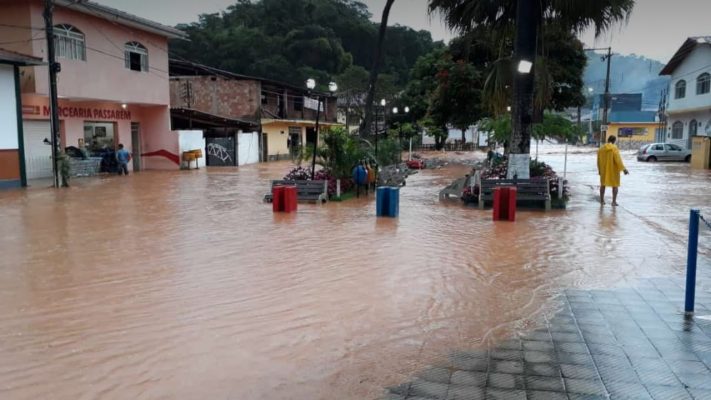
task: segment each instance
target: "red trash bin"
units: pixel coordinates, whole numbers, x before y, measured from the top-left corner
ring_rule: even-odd
[[[272,198],[273,212],[284,212],[284,186],[280,186],[276,185],[278,186],[273,186],[272,191]]]
[[[516,187],[499,187],[494,189],[493,214],[493,220],[497,221],[502,220],[515,221],[516,207],[516,193],[517,195]]]
[[[298,207],[298,197],[297,190],[296,186],[285,186],[283,190],[283,211],[287,213],[296,212]]]

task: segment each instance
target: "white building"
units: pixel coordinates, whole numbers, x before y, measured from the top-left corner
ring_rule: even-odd
[[[671,79],[668,98],[667,113],[668,128],[666,134],[666,142],[675,144],[690,149],[692,136],[711,136],[711,36],[688,38],[665,67],[661,70],[660,75],[670,75]]]

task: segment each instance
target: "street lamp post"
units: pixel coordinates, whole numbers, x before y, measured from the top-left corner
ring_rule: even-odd
[[[317,99],[315,129],[315,137],[313,142],[312,157],[312,172],[311,176],[312,180],[316,180],[315,179],[316,156],[319,137],[319,129],[320,115],[322,100],[322,96],[319,94],[316,95]],[[316,86],[316,81],[313,79],[307,79],[306,84],[310,96],[312,92]],[[330,94],[333,96],[338,89],[338,85],[334,82],[330,82],[328,86]],[[324,113],[325,111],[325,101],[324,103]]]
[[[375,158],[376,164],[379,164],[378,155],[378,135],[379,137],[378,130],[377,107],[376,109],[375,134]],[[383,112],[383,127],[385,124],[385,107],[387,103],[385,99],[382,99],[380,102]]]
[[[399,161],[401,164],[402,160],[402,138],[403,134],[402,129],[402,120],[401,118],[398,122],[399,128],[399,132],[398,139],[399,149],[398,153],[399,157]],[[398,115],[400,110],[399,111],[398,107],[393,107],[392,111],[393,115],[397,116]],[[406,106],[403,111],[404,111],[404,115],[409,113],[409,107]]]

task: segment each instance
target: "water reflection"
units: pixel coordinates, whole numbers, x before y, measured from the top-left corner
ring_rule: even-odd
[[[438,191],[469,168],[454,166],[420,172],[401,190],[400,219],[375,218],[374,196],[324,205],[300,205],[298,214],[275,214],[261,200],[271,180],[281,177],[290,166],[284,162],[230,169],[167,173],[147,172],[124,179],[77,180],[77,186],[67,191],[38,190],[0,193],[0,396],[4,399],[150,398],[359,399],[376,397],[383,387],[401,381],[454,349],[471,349],[531,327],[543,315],[554,311],[557,303],[552,300],[560,288],[625,285],[641,277],[681,273],[684,262],[684,240],[689,206],[711,204],[708,172],[691,172],[685,164],[639,164],[626,159],[633,179],[623,178],[620,208],[598,207],[594,155],[585,152],[569,157],[568,176],[574,190],[568,211],[518,212],[516,222],[491,222],[491,212],[438,203]],[[560,170],[564,158],[557,148],[540,156]],[[710,240],[702,241],[702,251],[708,254]],[[668,176],[674,177],[674,190],[668,190]]]

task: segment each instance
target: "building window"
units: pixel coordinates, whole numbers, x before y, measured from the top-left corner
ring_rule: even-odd
[[[697,135],[698,123],[696,120],[692,120],[689,125],[689,136],[695,136]]]
[[[685,80],[681,80],[676,83],[675,88],[675,99],[680,99],[685,97],[686,89],[686,82]]]
[[[711,90],[711,75],[708,73],[702,73],[697,79],[697,88],[696,86],[697,95],[708,94]]]
[[[125,44],[125,67],[130,70],[142,72],[149,72],[148,51],[144,46],[137,42],[130,42]]]
[[[79,60],[86,61],[86,55],[85,38],[83,33],[73,26],[66,24],[62,24],[54,27],[54,41],[56,56],[62,58],[73,60]]]
[[[683,132],[684,126],[682,122],[681,121],[677,121],[673,124],[672,129],[672,139],[683,139]]]

